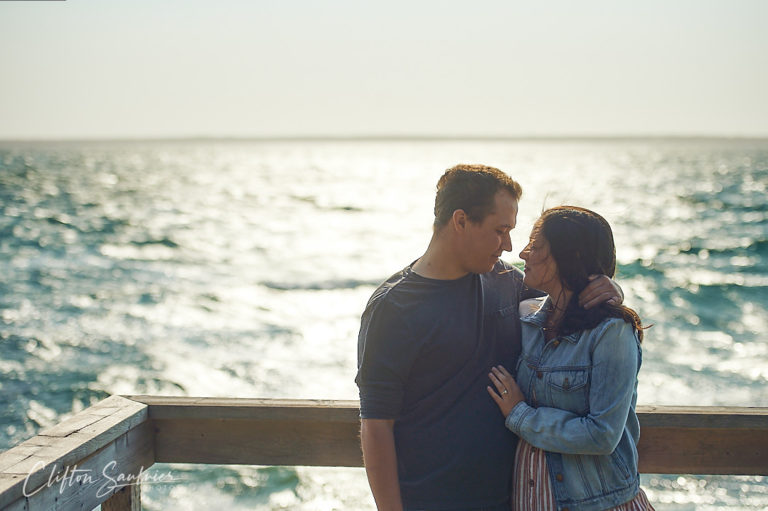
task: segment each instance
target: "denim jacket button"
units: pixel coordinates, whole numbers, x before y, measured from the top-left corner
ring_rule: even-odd
[[[562,482],[563,480],[563,475],[561,474],[557,474],[556,477],[556,479],[558,482]]]
[[[560,341],[559,340],[555,340],[553,343],[553,346],[556,347],[560,344]]]
[[[537,378],[541,379],[543,377],[543,373],[541,371],[537,371],[536,375],[537,377]]]

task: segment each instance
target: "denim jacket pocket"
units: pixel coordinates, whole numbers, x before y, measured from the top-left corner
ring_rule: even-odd
[[[626,480],[630,479],[634,474],[630,471],[628,466],[626,462],[621,455],[618,448],[611,453],[610,457],[614,467],[616,473],[622,476]]]
[[[582,369],[561,370],[551,372],[548,378],[547,385],[548,401],[547,405],[569,411],[583,416],[589,412],[589,399],[588,390],[589,372],[587,367]]]

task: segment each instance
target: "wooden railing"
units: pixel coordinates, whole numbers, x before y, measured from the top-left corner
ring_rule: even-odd
[[[33,510],[42,509],[75,510],[92,509],[101,504],[104,511],[137,510],[141,508],[139,481],[147,475],[143,472],[156,462],[178,462],[212,464],[292,465],[360,467],[362,462],[359,440],[358,402],[354,401],[330,401],[112,396],[11,449],[0,454],[0,510]],[[644,406],[637,409],[641,424],[640,471],[644,473],[768,475],[768,408],[721,408]]]

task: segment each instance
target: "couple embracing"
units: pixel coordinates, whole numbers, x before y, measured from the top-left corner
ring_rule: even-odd
[[[458,165],[446,171],[437,184],[433,236],[424,255],[382,284],[371,297],[362,318],[358,347],[357,383],[360,393],[362,447],[367,476],[379,510],[647,510],[652,509],[639,485],[637,450],[639,425],[635,411],[638,372],[641,362],[642,325],[636,313],[622,304],[622,292],[612,279],[616,263],[612,231],[603,217],[583,208],[564,206],[546,210],[533,227],[530,241],[519,255],[525,262],[524,273],[500,260],[501,253],[512,250],[510,232],[515,226],[522,187],[499,169],[480,165]]]

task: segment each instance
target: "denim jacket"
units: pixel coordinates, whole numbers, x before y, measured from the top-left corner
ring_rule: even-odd
[[[545,451],[552,489],[559,510],[604,510],[633,499],[639,490],[637,442],[639,438],[639,424],[635,410],[637,395],[637,377],[642,357],[639,340],[633,326],[619,318],[607,318],[594,328],[546,341],[543,329],[549,303],[549,299],[540,306],[538,301],[532,313],[530,301],[521,303],[522,338],[523,347],[516,371],[516,380],[527,400],[515,406],[506,419],[507,427],[532,445]]]

